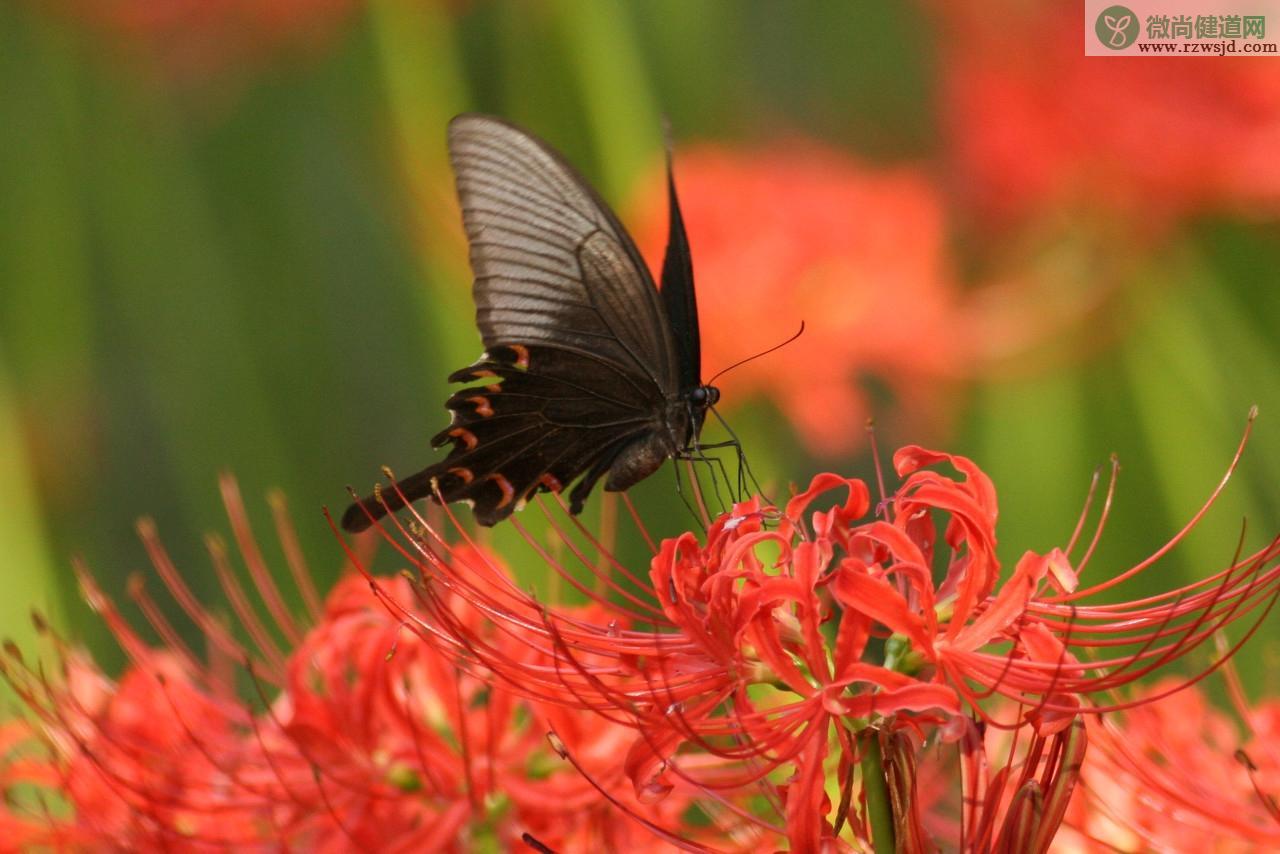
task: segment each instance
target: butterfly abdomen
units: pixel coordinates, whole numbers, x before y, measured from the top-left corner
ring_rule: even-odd
[[[650,475],[678,451],[661,431],[654,431],[640,437],[623,447],[611,462],[605,482],[605,489],[609,491],[624,491]]]

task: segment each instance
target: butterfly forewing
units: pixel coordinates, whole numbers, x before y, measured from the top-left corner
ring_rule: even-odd
[[[701,384],[700,335],[693,278],[691,254],[669,161],[667,178],[669,213],[669,231],[661,278],[662,286],[661,293],[676,349],[679,369],[679,390],[685,393]]]
[[[663,391],[674,394],[678,384],[678,367],[671,330],[658,292],[636,248],[614,216],[582,178],[552,150],[519,129],[490,116],[461,115],[449,127],[450,154],[470,248],[478,326],[486,346],[550,343],[612,361],[625,371],[648,379]]]

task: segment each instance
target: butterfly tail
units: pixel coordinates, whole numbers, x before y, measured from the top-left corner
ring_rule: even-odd
[[[343,514],[341,521],[342,528],[351,533],[358,533],[367,529],[377,520],[391,512],[395,512],[413,501],[433,494],[432,482],[439,473],[439,466],[432,466],[396,482],[395,488],[385,488],[350,505]]]

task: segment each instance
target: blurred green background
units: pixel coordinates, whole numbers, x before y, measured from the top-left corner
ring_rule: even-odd
[[[108,591],[122,598],[127,574],[147,566],[132,525],[152,514],[180,569],[205,601],[219,600],[202,533],[227,528],[215,481],[220,470],[236,473],[272,557],[264,493],[277,486],[287,494],[322,590],[339,571],[342,556],[318,508],[345,506],[344,484],[370,487],[383,463],[405,473],[434,459],[426,441],[444,421],[445,376],[479,352],[443,144],[446,120],[463,109],[499,113],[545,136],[620,206],[654,175],[665,115],[678,138],[734,147],[802,134],[878,167],[911,163],[949,187],[943,79],[956,52],[946,24],[927,5],[798,3],[655,0],[644,2],[279,2],[269,28],[230,1],[230,25],[213,11],[152,26],[110,18],[111,3],[0,4],[0,539],[8,588],[0,603],[1,633],[27,641],[30,607],[52,612],[110,666],[120,658],[99,623],[78,600],[69,559],[82,554]],[[1124,465],[1112,518],[1088,576],[1095,581],[1150,554],[1187,520],[1223,474],[1253,403],[1263,412],[1239,475],[1200,532],[1130,592],[1182,585],[1229,561],[1244,517],[1255,545],[1280,529],[1280,246],[1274,218],[1206,209],[1155,241],[1107,240],[1114,224],[1100,220],[984,232],[962,198],[949,189],[948,247],[965,293],[983,294],[989,279],[1021,264],[1056,293],[1094,294],[1102,277],[1111,282],[1095,305],[1042,341],[967,371],[926,436],[882,429],[881,449],[921,440],[974,457],[996,481],[1002,503],[1001,550],[1006,561],[1064,542],[1074,527],[1092,472],[1116,452]],[[871,477],[865,446],[836,459],[810,452],[768,399],[727,406],[758,471],[774,483],[803,482],[824,468]],[[670,534],[689,521],[664,472],[636,490],[653,529]],[[1242,659],[1247,683],[1262,691],[1276,633],[1273,620]],[[877,417],[893,410],[893,395],[877,395]],[[715,303],[702,300],[703,325],[714,324]],[[644,554],[630,542],[621,548],[635,562]]]

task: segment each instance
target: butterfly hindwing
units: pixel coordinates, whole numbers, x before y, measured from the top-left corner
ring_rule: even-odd
[[[384,488],[380,498],[369,498],[349,509],[342,525],[351,531],[367,527],[370,517],[404,506],[399,494],[410,500],[438,493],[446,502],[470,501],[478,523],[491,526],[512,513],[539,490],[558,493],[570,488],[570,508],[577,512],[592,488],[624,448],[653,430],[657,402],[618,392],[630,386],[611,364],[557,349],[516,345],[494,348],[474,364],[451,375],[450,381],[469,384],[445,402],[452,415],[450,425],[432,438],[433,447],[451,445],[447,458],[398,484],[399,492]]]

